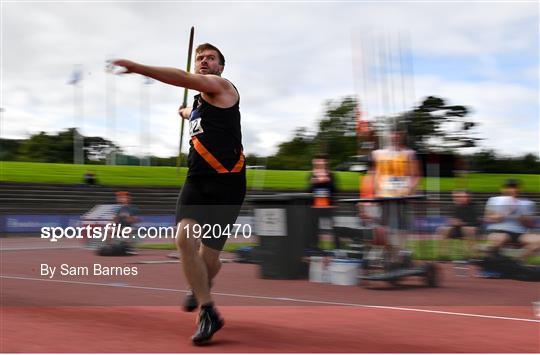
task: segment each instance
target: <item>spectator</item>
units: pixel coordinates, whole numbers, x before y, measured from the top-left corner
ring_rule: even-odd
[[[97,254],[103,256],[113,256],[136,255],[137,253],[133,247],[133,235],[126,233],[126,235],[129,235],[129,239],[124,239],[125,228],[131,228],[140,220],[137,216],[139,212],[137,208],[134,205],[130,204],[131,200],[129,193],[125,191],[118,191],[116,194],[116,199],[118,207],[112,220],[116,227],[110,231],[111,234],[107,236],[105,243],[98,249]],[[129,232],[134,232],[132,228]]]
[[[114,223],[123,227],[131,227],[139,221],[139,219],[137,216],[139,213],[138,208],[130,203],[131,199],[129,192],[125,191],[117,191],[116,194],[116,200],[120,207],[116,213],[114,219]]]
[[[139,212],[138,208],[131,203],[131,197],[128,191],[120,191],[116,192],[116,201],[120,206],[115,215],[113,222],[117,224],[119,229],[120,227],[122,229],[130,227],[132,232],[135,224],[140,220],[138,216]],[[133,248],[133,242],[130,238],[130,240],[117,240],[112,243],[117,244],[126,249],[126,254],[131,255],[136,254]]]
[[[89,186],[93,186],[97,185],[97,179],[96,175],[93,171],[87,170],[83,176],[84,183]]]
[[[315,230],[313,236],[309,242],[308,247],[312,249],[318,249],[320,228],[321,221],[326,222],[327,226],[334,238],[335,248],[338,249],[341,247],[339,238],[333,231],[333,223],[334,195],[336,191],[335,184],[335,178],[328,167],[328,160],[326,154],[319,154],[312,160],[313,168],[310,177],[310,184],[309,191],[313,194],[312,207]]]
[[[410,209],[405,200],[398,198],[409,196],[415,194],[420,178],[420,172],[418,162],[415,151],[409,148],[405,145],[406,137],[406,127],[402,124],[394,126],[389,135],[389,145],[382,149],[378,149],[372,153],[374,164],[374,189],[376,197],[387,198],[396,198],[395,200],[387,201],[381,204],[382,210],[381,222],[384,232],[388,249],[395,251],[404,250],[406,245],[407,231],[409,227],[409,223],[408,218]]]
[[[459,248],[459,253],[458,258],[463,259],[467,256],[471,255],[475,250],[474,245],[476,238],[478,229],[479,219],[478,209],[472,201],[469,193],[464,190],[457,190],[452,193],[453,200],[453,204],[448,225],[439,228],[437,234],[442,238],[439,244],[439,257],[445,253],[450,259],[453,254],[449,243],[451,239],[461,239],[465,241],[466,245],[466,249],[463,253],[463,248]]]
[[[520,257],[523,261],[540,249],[540,235],[536,234],[528,233],[530,229],[534,227],[535,220],[534,219],[535,207],[534,202],[527,200],[518,198],[520,185],[519,181],[514,179],[509,179],[504,184],[502,190],[502,196],[491,197],[487,202],[485,212],[485,221],[489,224],[487,228],[488,234],[488,246],[491,251],[496,252],[505,244],[509,242],[513,244],[517,244],[524,249]]]

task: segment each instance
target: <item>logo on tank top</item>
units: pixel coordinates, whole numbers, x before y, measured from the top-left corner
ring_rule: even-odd
[[[202,127],[202,119],[198,110],[196,109],[197,110],[193,110],[190,116],[189,121],[189,126],[190,136],[194,136],[203,133],[204,131]]]

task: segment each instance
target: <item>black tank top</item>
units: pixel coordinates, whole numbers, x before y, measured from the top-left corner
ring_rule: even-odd
[[[205,175],[217,175],[218,171],[200,153],[194,146],[194,140],[197,140],[226,170],[231,171],[238,164],[243,152],[239,104],[239,100],[232,106],[228,108],[220,108],[212,105],[205,101],[199,93],[194,98],[194,102],[192,112],[189,119],[189,126],[191,139],[188,157],[188,176]],[[236,173],[227,173],[227,175],[240,173],[245,174],[245,164],[243,164],[241,171]]]

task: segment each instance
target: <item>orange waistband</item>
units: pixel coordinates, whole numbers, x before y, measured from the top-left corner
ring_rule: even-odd
[[[192,139],[193,146],[200,156],[211,166],[219,173],[236,173],[241,171],[243,167],[245,162],[245,158],[242,150],[240,153],[240,156],[238,161],[235,165],[231,171],[227,170],[213,155],[205,146],[200,142],[196,136],[193,136]]]

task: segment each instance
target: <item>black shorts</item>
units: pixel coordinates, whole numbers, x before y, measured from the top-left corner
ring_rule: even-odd
[[[221,251],[227,239],[227,235],[218,233],[226,231],[227,226],[231,229],[237,218],[246,193],[246,179],[244,173],[224,174],[208,176],[188,176],[178,198],[176,212],[176,225],[184,218],[194,219],[202,228],[203,232],[210,231],[199,238],[205,246]]]
[[[449,238],[452,239],[462,239],[466,236],[465,235],[461,226],[452,226],[449,232]]]
[[[500,230],[488,230],[488,233],[503,233],[509,236],[510,240],[508,241],[513,244],[520,244],[519,238],[521,237],[522,233],[511,232]]]

